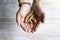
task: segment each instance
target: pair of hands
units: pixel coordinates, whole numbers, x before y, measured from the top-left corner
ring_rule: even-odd
[[[33,25],[28,23],[25,23],[24,21],[25,17],[24,16],[26,15],[20,15],[22,14],[18,13],[16,15],[16,20],[19,26],[21,26],[24,31],[27,32],[35,32],[37,30],[37,26],[33,27]]]
[[[21,28],[26,32],[35,32],[37,28],[38,27],[33,28],[33,25],[28,23],[24,23],[24,20],[26,16],[30,11],[30,6],[28,5],[22,5],[22,6],[18,11],[16,15],[16,20],[19,26],[23,27]]]
[[[33,25],[28,23],[24,23],[24,20],[26,16],[31,10],[31,6],[26,4],[25,4],[23,5],[22,5],[20,9],[18,11],[16,15],[16,20],[19,26],[21,26],[24,31],[27,32],[35,32],[39,26],[36,26],[36,24],[33,28]]]

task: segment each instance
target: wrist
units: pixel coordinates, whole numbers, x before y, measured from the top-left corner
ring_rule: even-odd
[[[31,10],[31,6],[26,4],[23,4],[20,10],[19,9],[19,13],[25,17],[30,11]]]

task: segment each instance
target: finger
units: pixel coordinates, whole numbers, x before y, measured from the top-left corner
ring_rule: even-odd
[[[26,23],[21,23],[22,25],[23,30],[27,32],[31,32],[31,29],[30,24]]]
[[[40,24],[34,24],[32,29],[31,32],[35,32],[38,28],[39,26],[38,25]]]
[[[20,25],[22,29],[26,32],[27,32],[26,28],[25,28],[21,25]]]
[[[21,23],[23,29],[26,33],[28,31],[27,24],[23,23]]]
[[[21,27],[26,33],[27,29],[24,23],[23,24],[23,20],[19,15],[17,18],[17,23],[20,27],[21,25]]]
[[[33,28],[31,30],[32,33],[35,32],[35,26],[33,26]]]
[[[31,32],[31,27],[29,23],[27,23],[26,22],[27,32]]]
[[[40,24],[37,24],[36,28],[35,26],[35,31],[37,31],[41,24],[41,22],[38,23]]]

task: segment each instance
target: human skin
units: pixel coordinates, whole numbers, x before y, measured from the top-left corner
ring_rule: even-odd
[[[25,32],[35,32],[37,30],[40,24],[44,22],[44,14],[41,9],[40,9],[41,7],[39,7],[39,5],[33,4],[33,6],[29,5],[29,4],[23,4],[21,6],[19,9],[16,15],[16,20],[19,26],[21,26],[23,30],[24,30]],[[27,16],[27,14],[29,14],[31,10],[31,7],[32,7],[32,9],[35,13],[34,12],[35,16],[39,20],[36,25],[34,24],[34,26],[32,27],[32,25],[28,23],[24,23],[24,19],[25,19],[25,17]],[[43,14],[42,14],[43,13]],[[41,15],[42,15],[42,16]]]
[[[29,13],[31,9],[31,5],[27,4],[23,4],[22,6],[21,4],[21,9],[20,7],[16,15],[16,20],[19,26],[21,25],[21,27],[22,27],[24,31],[29,32],[31,32],[31,25],[26,23],[24,23],[25,16]]]

